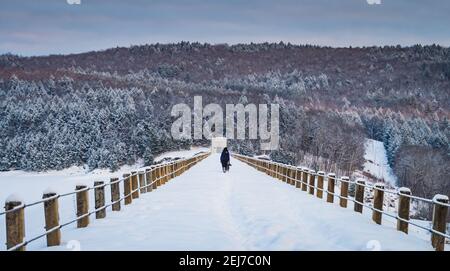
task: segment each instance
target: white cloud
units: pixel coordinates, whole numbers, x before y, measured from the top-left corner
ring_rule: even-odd
[[[67,3],[71,5],[77,4],[78,5],[82,4],[81,3],[81,0],[67,0]]]
[[[381,4],[381,0],[366,0],[369,5],[376,5],[374,4],[379,5]]]

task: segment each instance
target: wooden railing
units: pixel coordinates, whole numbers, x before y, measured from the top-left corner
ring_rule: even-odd
[[[61,229],[66,226],[76,222],[78,228],[88,227],[91,215],[95,214],[96,219],[102,219],[106,217],[107,208],[111,207],[111,211],[120,211],[122,202],[126,205],[130,204],[142,194],[148,193],[152,192],[172,179],[182,174],[196,164],[208,156],[210,153],[203,153],[189,158],[181,159],[148,167],[143,170],[132,172],[129,174],[124,174],[122,178],[111,178],[109,183],[101,182],[95,182],[93,187],[88,187],[84,185],[77,185],[74,191],[63,194],[59,194],[49,191],[44,192],[42,200],[26,204],[20,200],[14,199],[8,200],[5,204],[5,211],[0,212],[0,216],[5,215],[6,229],[6,249],[9,251],[22,251],[26,250],[26,245],[45,236],[47,240],[47,246],[59,246],[61,243]],[[25,238],[25,211],[29,207],[41,204],[43,205],[45,220],[45,232],[28,239]],[[60,223],[59,218],[59,199],[72,195],[76,195],[76,216],[74,219]],[[89,191],[93,191],[95,202],[95,209],[89,210]],[[111,203],[105,203],[105,188],[110,187],[111,199]],[[120,184],[123,184],[123,193],[121,193]]]
[[[402,232],[408,234],[409,224],[431,233],[431,243],[434,249],[438,251],[443,251],[445,246],[446,241],[450,236],[447,232],[447,220],[448,210],[450,206],[448,196],[442,195],[437,195],[432,199],[428,199],[411,195],[410,189],[403,187],[396,190],[385,189],[385,185],[382,183],[370,184],[361,179],[354,181],[345,176],[338,177],[333,173],[326,174],[322,171],[317,172],[303,167],[297,167],[257,158],[236,154],[232,154],[232,156],[256,169],[312,195],[320,199],[325,198],[328,203],[334,203],[335,198],[339,200],[339,205],[343,208],[347,208],[348,201],[354,202],[354,212],[363,213],[363,206],[372,210],[372,219],[376,224],[381,224],[383,215],[391,217],[397,220],[397,230]],[[433,214],[431,226],[427,227],[415,222],[410,219],[410,203],[411,199],[420,201],[428,204],[432,204],[433,208]],[[390,213],[383,210],[384,193],[389,193],[398,195],[398,211],[394,214]],[[372,204],[369,205],[364,202],[364,197],[367,192],[373,197]],[[349,197],[349,184],[355,185],[355,193],[354,197]],[[339,195],[335,190],[340,182],[340,188]]]

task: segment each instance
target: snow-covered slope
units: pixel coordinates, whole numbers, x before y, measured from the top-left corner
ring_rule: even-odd
[[[387,158],[386,151],[384,147],[383,142],[371,139],[367,139],[365,143],[365,153],[364,157],[366,161],[364,164],[364,172],[368,173],[377,178],[393,186],[395,186],[397,182],[397,179],[388,163]]]
[[[156,162],[160,161],[166,158],[184,158],[191,157],[200,152],[209,152],[210,150],[210,148],[200,147],[193,147],[189,150],[175,151],[171,152],[167,152],[156,157],[154,160]]]
[[[61,247],[47,248],[42,244],[32,249],[55,250],[64,250],[68,244],[79,244],[81,250],[365,250],[377,248],[384,250],[432,250],[429,241],[420,239],[412,235],[406,235],[398,232],[392,227],[377,225],[370,220],[369,213],[356,214],[351,207],[344,209],[326,202],[259,172],[239,161],[232,159],[231,171],[225,174],[221,172],[218,155],[212,155],[185,173],[153,192],[146,194],[119,212],[108,212],[106,220],[93,220],[89,228],[81,229],[70,228],[63,231],[62,236],[65,243]]]
[[[112,177],[120,177],[124,174],[143,166],[143,162],[139,162],[134,165],[130,165],[124,166],[115,172],[111,172],[107,169],[97,169],[92,171],[88,171],[81,167],[73,167],[59,171],[53,170],[45,172],[27,172],[19,170],[15,171],[0,172],[0,202],[4,202],[7,197],[11,194],[16,194],[22,197],[28,203],[41,199],[43,191],[50,187],[59,193],[63,193],[73,191],[76,184],[83,184],[91,186],[96,181],[108,181]],[[156,157],[155,162],[166,158],[183,158],[190,157],[199,152],[210,150],[207,148],[192,148],[189,150],[175,151],[162,154]]]

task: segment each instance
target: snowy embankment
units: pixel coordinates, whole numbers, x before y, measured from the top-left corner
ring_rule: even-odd
[[[27,172],[19,170],[15,171],[0,172],[0,200],[3,204],[7,197],[13,194],[18,195],[28,203],[41,199],[44,190],[50,188],[59,193],[69,192],[74,190],[77,184],[82,184],[90,186],[96,181],[108,181],[112,177],[121,177],[123,174],[143,167],[143,162],[139,162],[134,165],[127,165],[114,172],[107,169],[96,169],[92,171],[88,171],[82,167],[73,167],[59,171],[53,170],[45,172]],[[193,148],[189,150],[168,152],[155,157],[155,163],[165,158],[182,158],[191,157],[195,154],[204,151],[208,151],[210,148]]]
[[[33,249],[54,250],[66,250],[67,244],[74,245],[82,250],[370,250],[374,249],[389,250],[432,250],[430,242],[411,235],[400,233],[394,227],[377,225],[371,221],[369,212],[365,211],[363,215],[352,212],[352,205],[347,209],[340,208],[337,204],[330,204],[255,170],[241,162],[233,159],[231,171],[225,174],[221,172],[218,155],[214,154],[183,174],[151,193],[144,194],[120,212],[108,212],[106,220],[93,220],[88,228],[81,229],[69,228],[61,232],[64,243],[61,247],[46,248],[44,244]]]
[[[383,142],[371,139],[367,139],[365,143],[365,153],[364,158],[366,161],[364,164],[364,171],[374,177],[394,187],[395,187],[397,183],[397,179],[391,168],[388,163],[386,151]]]
[[[158,156],[155,158],[154,159],[155,162],[158,162],[167,158],[186,158],[191,157],[201,152],[209,152],[210,150],[210,148],[202,147],[192,147],[190,150],[186,150],[178,151],[167,152]]]
[[[2,206],[6,199],[13,194],[17,197],[21,199],[26,203],[30,203],[41,199],[44,191],[49,189],[61,194],[64,193],[74,191],[76,185],[81,184],[89,186],[93,186],[95,181],[103,181],[108,182],[111,177],[121,177],[124,173],[128,173],[142,167],[143,162],[133,165],[121,167],[117,172],[111,172],[106,169],[98,169],[91,171],[87,171],[82,167],[73,167],[59,171],[33,172],[16,171],[0,172],[0,201]],[[32,237],[44,232],[44,221],[42,205],[37,205],[26,209],[25,213],[26,227],[26,234],[27,238]],[[61,221],[67,221],[75,217],[75,196],[71,196],[60,199],[60,204]],[[155,162],[165,158],[178,158],[190,157],[194,154],[202,151],[209,150],[208,148],[192,148],[191,150],[171,152],[163,154],[155,158]],[[0,216],[0,250],[5,250],[5,225],[4,216]],[[45,242],[45,238],[29,244],[29,248],[41,247]],[[109,186],[106,192],[106,201],[110,200]],[[93,197],[90,197],[90,206],[94,206]],[[71,224],[69,227],[75,227]]]

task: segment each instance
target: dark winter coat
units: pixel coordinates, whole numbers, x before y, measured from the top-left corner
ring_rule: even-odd
[[[230,160],[230,155],[227,149],[224,149],[221,154],[221,155],[220,159],[221,163],[227,165]]]

